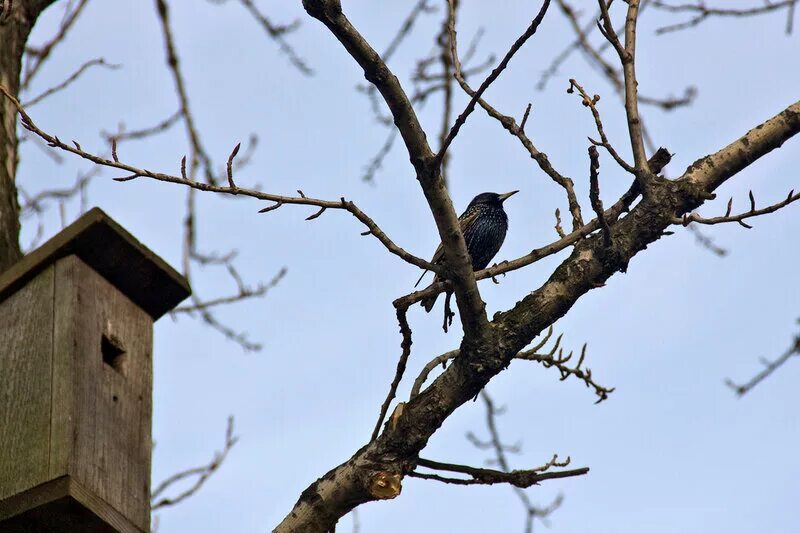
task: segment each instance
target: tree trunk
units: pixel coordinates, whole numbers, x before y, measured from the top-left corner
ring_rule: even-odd
[[[0,104],[0,272],[5,271],[19,259],[22,254],[19,243],[20,213],[15,180],[18,163],[18,139],[16,133],[16,109],[6,98]],[[37,17],[53,0],[18,0],[10,2],[10,13],[4,13],[0,25],[0,83],[16,96],[19,90],[22,59],[27,39]]]

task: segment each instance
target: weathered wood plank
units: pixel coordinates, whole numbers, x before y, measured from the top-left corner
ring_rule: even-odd
[[[141,529],[132,524],[129,520],[77,482],[65,476],[53,480],[0,502],[0,530],[5,533],[142,533]],[[4,520],[7,516],[12,518]]]
[[[0,500],[48,480],[49,434],[50,434],[51,374],[54,269],[50,267],[0,304]]]
[[[59,261],[56,266],[59,283],[56,293],[59,318],[56,322],[56,359],[66,358],[69,363],[56,365],[58,375],[71,371],[70,384],[55,386],[59,390],[71,389],[72,428],[67,434],[56,432],[62,443],[70,446],[68,472],[88,490],[98,495],[145,531],[149,526],[149,498],[152,402],[152,320],[149,315],[77,257],[72,256]],[[125,362],[118,369],[103,361],[103,336],[123,350]]]

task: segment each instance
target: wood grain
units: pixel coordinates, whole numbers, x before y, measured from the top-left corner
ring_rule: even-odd
[[[50,435],[51,369],[54,269],[50,267],[0,304],[0,500],[47,480]]]
[[[55,324],[56,349],[54,375],[65,378],[53,388],[71,399],[63,404],[54,404],[54,410],[60,413],[55,419],[64,420],[64,411],[72,412],[69,427],[55,425],[51,473],[55,474],[66,465],[66,472],[90,491],[99,496],[145,531],[149,527],[150,513],[149,501],[152,403],[152,322],[150,316],[77,257],[70,256],[56,263],[56,305],[58,317]],[[103,335],[114,339],[124,348],[126,360],[124,374],[103,362],[101,347]]]

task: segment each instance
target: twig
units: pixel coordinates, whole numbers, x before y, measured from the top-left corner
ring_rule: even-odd
[[[696,242],[706,249],[718,256],[723,257],[727,255],[728,251],[714,243],[713,239],[709,237],[699,230],[699,228],[695,225],[690,224],[687,228],[695,237]]]
[[[613,147],[607,137],[602,122],[597,105],[601,97],[596,94],[590,97],[583,87],[574,79],[569,80],[570,85],[566,92],[573,93],[576,88],[581,96],[581,102],[583,106],[589,108],[593,116],[597,130],[601,140],[600,142],[595,141],[590,138],[591,142],[596,145],[603,146],[619,165],[619,166],[631,174],[635,174],[635,169],[623,159]]]
[[[777,203],[761,209],[755,209],[755,201],[751,190],[749,195],[751,205],[750,210],[736,215],[731,215],[732,203],[732,198],[729,200],[725,215],[711,218],[705,218],[694,212],[683,215],[683,217],[677,217],[673,219],[673,224],[680,224],[687,226],[693,222],[706,225],[713,225],[717,224],[735,222],[748,229],[752,229],[752,226],[744,222],[745,219],[771,213],[776,211],[800,199],[800,193],[795,193],[793,189],[783,201]]]
[[[577,230],[583,226],[583,222],[580,205],[575,194],[573,181],[555,170],[544,152],[539,151],[521,127],[517,125],[514,118],[503,114],[496,109],[483,99],[479,97],[478,102],[488,115],[497,120],[510,134],[515,136],[542,170],[557,184],[565,190],[568,204],[573,220],[573,231]],[[469,85],[463,77],[457,71],[456,78],[464,91],[469,95],[473,96],[477,94]],[[523,115],[524,120],[527,115]]]
[[[252,0],[239,0],[242,4],[262,27],[265,31],[267,35],[277,43],[280,50],[301,73],[307,76],[311,76],[314,72],[292,47],[288,43],[285,36],[298,28],[301,23],[297,20],[287,25],[278,26],[274,24],[262,13],[258,9],[255,5]]]
[[[118,65],[107,63],[104,58],[96,58],[84,63],[72,74],[65,80],[59,84],[47,89],[37,96],[24,103],[25,107],[30,107],[40,102],[55,93],[64,89],[80,77],[85,71],[93,66],[103,66],[112,70],[120,67]]]
[[[282,204],[308,205],[343,210],[350,213],[367,227],[372,235],[376,237],[389,251],[404,260],[421,268],[440,273],[441,267],[411,254],[395,244],[374,221],[352,202],[342,198],[338,201],[324,200],[308,197],[302,194],[298,197],[278,195],[240,187],[233,188],[195,181],[190,179],[140,168],[122,162],[110,160],[68,144],[38,128],[19,102],[0,84],[0,90],[15,106],[21,117],[21,123],[27,130],[43,139],[50,146],[76,155],[99,165],[126,171],[130,175],[114,179],[120,181],[129,181],[143,176],[159,181],[184,185],[195,190],[239,195]],[[261,211],[265,212],[272,209],[266,208]]]
[[[647,160],[638,108],[638,85],[635,68],[636,30],[639,8],[639,0],[628,0],[628,6],[625,27],[625,44],[623,48],[612,25],[606,0],[598,0],[601,13],[602,23],[598,22],[601,31],[617,52],[623,68],[625,95],[624,100],[628,124],[628,130],[634,158],[634,166],[636,170],[636,178],[640,183],[645,191],[652,177]]]
[[[57,32],[51,39],[41,46],[37,48],[29,47],[25,49],[29,59],[25,67],[25,71],[20,86],[21,90],[28,89],[32,80],[49,57],[53,49],[65,39],[68,32],[76,21],[89,0],[80,0],[72,11],[67,11],[64,16]],[[66,8],[69,9],[69,3]]]
[[[502,443],[496,423],[496,416],[501,414],[501,409],[496,408],[489,394],[484,389],[480,394],[486,408],[486,422],[490,437],[489,442],[482,442],[472,433],[467,433],[467,439],[480,449],[490,449],[494,451],[495,457],[491,462],[499,465],[501,470],[507,472],[511,471],[509,463],[506,456],[506,452],[519,453],[519,446],[510,447]],[[526,511],[526,520],[525,533],[532,533],[534,519],[538,518],[545,522],[547,517],[560,507],[563,501],[563,497],[560,493],[547,507],[541,507],[533,503],[525,490],[514,486],[514,491]],[[552,326],[548,333],[548,339],[552,331]],[[553,461],[557,460],[555,455]],[[545,340],[539,344],[544,344]]]
[[[478,101],[491,84],[495,81],[506,67],[513,56],[537,30],[550,4],[550,0],[544,0],[543,4],[538,13],[524,33],[514,42],[504,57],[481,84],[472,96],[470,101],[454,123],[436,155],[437,165],[441,163],[449,146],[473,110]],[[451,52],[453,59],[453,64],[456,76],[461,76],[461,65],[457,53],[456,32],[454,24],[454,0],[448,0],[448,6],[450,11],[449,26]]]
[[[450,472],[462,473],[472,477],[468,479],[447,477],[433,474],[427,474],[416,471],[410,472],[409,476],[423,479],[436,480],[446,483],[462,485],[489,485],[501,483],[507,483],[520,488],[526,488],[545,480],[585,475],[590,471],[587,467],[576,469],[551,472],[544,471],[553,466],[562,466],[569,463],[555,463],[551,462],[537,468],[525,470],[516,470],[508,472],[439,462],[420,458],[417,464],[422,467]]]
[[[234,420],[231,415],[228,419],[224,446],[222,450],[215,452],[213,459],[206,465],[179,472],[162,481],[151,493],[151,510],[155,511],[160,508],[175,505],[197,493],[209,478],[222,464],[230,451],[238,441],[238,437],[233,435],[234,427]],[[179,481],[196,477],[192,485],[187,489],[173,497],[160,497],[166,490]]]
[[[215,185],[217,181],[213,171],[211,159],[201,142],[192,112],[189,104],[189,100],[180,66],[179,60],[175,46],[170,24],[169,9],[166,0],[155,0],[159,20],[161,24],[167,63],[173,78],[180,105],[180,109],[183,116],[188,138],[192,148],[189,169],[189,175],[194,179],[196,167],[202,162],[206,182],[211,185]]]
[[[762,359],[761,361],[765,368],[744,384],[738,385],[734,383],[731,379],[726,379],[725,384],[736,392],[739,397],[744,395],[769,376],[789,360],[793,356],[800,356],[800,336],[796,336],[791,347],[783,354],[778,358],[772,361]]]
[[[233,295],[216,298],[210,300],[194,302],[189,305],[185,305],[177,307],[170,312],[174,315],[184,313],[188,314],[221,305],[239,302],[248,299],[263,297],[280,282],[287,272],[287,268],[282,268],[267,284],[259,284],[255,289],[252,289],[240,284],[238,293]],[[239,276],[236,273],[235,278]]]
[[[402,337],[401,346],[402,352],[397,364],[395,375],[391,384],[390,389],[381,407],[379,417],[373,431],[370,441],[374,441],[378,437],[382,425],[389,407],[396,394],[397,389],[404,373],[411,351],[412,339],[411,337],[412,333],[406,317],[407,309],[398,308],[396,314]]]
[[[118,132],[113,134],[102,132],[102,134],[109,143],[115,142],[117,143],[129,140],[137,140],[149,137],[166,131],[180,119],[183,117],[182,112],[180,109],[165,119],[153,126],[125,132],[121,124]]]
[[[792,34],[792,16],[798,0],[768,1],[759,6],[747,8],[713,8],[706,6],[704,2],[699,2],[695,4],[683,4],[677,5],[667,4],[659,0],[653,0],[652,5],[657,8],[671,13],[694,13],[693,17],[687,21],[658,28],[655,33],[661,34],[685,29],[696,26],[710,17],[716,16],[723,17],[745,17],[759,15],[787,8],[787,17],[786,34]]]
[[[599,195],[599,180],[598,176],[599,168],[599,155],[596,146],[590,146],[588,150],[590,161],[590,193],[589,191],[590,202],[600,224],[603,235],[605,245],[610,246],[612,242],[611,229],[605,218],[603,205]]]
[[[560,373],[560,380],[563,381],[572,376],[584,382],[587,388],[592,388],[595,394],[598,398],[595,403],[598,404],[607,399],[609,394],[616,389],[604,387],[595,382],[593,378],[591,369],[587,368],[581,368],[585,359],[587,344],[583,345],[579,358],[574,367],[570,367],[567,363],[573,358],[573,351],[565,356],[560,345],[563,334],[558,337],[554,346],[548,353],[544,354],[536,353],[541,346],[518,353],[514,358],[542,363],[546,368],[555,367]]]

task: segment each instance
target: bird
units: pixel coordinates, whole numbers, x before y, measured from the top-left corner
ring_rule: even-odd
[[[504,241],[508,227],[508,217],[503,208],[503,202],[519,191],[515,190],[504,194],[486,192],[476,195],[459,218],[459,225],[464,237],[467,249],[470,256],[473,270],[476,271],[484,269],[498,252]],[[441,243],[436,250],[430,262],[434,264],[441,264],[444,259],[444,247]],[[433,307],[438,296],[437,294],[421,301],[422,305],[428,313]],[[414,287],[418,285],[428,271],[426,270],[420,277]],[[436,283],[439,279],[436,275],[432,283]]]

